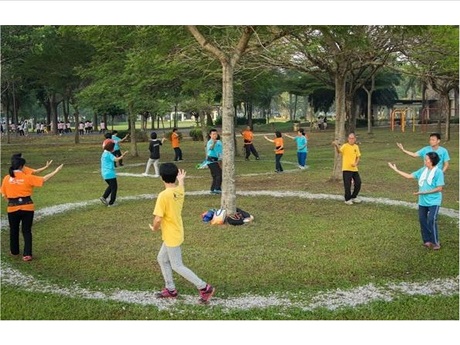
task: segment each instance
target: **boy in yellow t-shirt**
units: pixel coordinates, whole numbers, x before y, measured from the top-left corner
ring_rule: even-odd
[[[178,295],[173,278],[173,270],[179,274],[184,278],[196,286],[199,291],[201,303],[207,303],[214,293],[215,288],[203,281],[193,272],[182,263],[181,245],[184,240],[184,232],[181,214],[185,197],[184,180],[187,173],[183,170],[178,170],[177,166],[173,163],[165,163],[160,166],[160,174],[165,186],[165,190],[159,193],[153,213],[153,225],[148,224],[153,232],[161,230],[163,243],[157,257],[165,282],[165,288],[160,292],[156,293],[156,298],[174,298]],[[176,187],[176,178],[179,184]]]
[[[332,144],[335,148],[337,153],[342,155],[342,164],[343,180],[345,192],[345,203],[348,205],[352,205],[354,203],[359,203],[362,201],[357,197],[361,187],[361,181],[360,176],[358,172],[358,166],[360,159],[361,155],[359,147],[356,143],[356,136],[353,132],[348,135],[348,142],[339,147],[338,143],[334,140]],[[351,186],[352,180],[354,185],[354,189],[351,193]]]

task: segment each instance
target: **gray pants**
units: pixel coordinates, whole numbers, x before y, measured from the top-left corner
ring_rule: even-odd
[[[153,159],[149,158],[149,159],[146,166],[145,174],[148,174],[150,167],[152,164],[154,165],[155,175],[159,176],[159,166],[160,164],[159,159]]]
[[[197,289],[202,289],[206,287],[206,283],[198,277],[195,273],[185,266],[182,262],[181,248],[180,246],[174,247],[168,247],[163,243],[157,257],[157,260],[160,266],[165,283],[165,287],[169,290],[175,290],[175,285],[173,279],[173,270],[191,283],[197,287]]]

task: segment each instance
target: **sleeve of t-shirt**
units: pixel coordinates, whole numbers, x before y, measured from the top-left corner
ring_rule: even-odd
[[[357,146],[357,157],[361,157],[361,153],[360,152],[359,146]]]
[[[426,168],[424,167],[423,167],[418,170],[412,173],[411,175],[417,180],[420,178],[422,171]]]
[[[421,149],[416,152],[416,153],[418,156],[423,158],[425,156],[426,152],[426,148],[425,147]]]
[[[339,152],[342,153],[343,153],[344,147],[344,145],[343,145],[339,148]]]
[[[44,183],[44,178],[40,176],[31,175],[27,175],[28,181],[28,182],[35,187],[42,187]]]
[[[444,153],[444,162],[449,161],[450,159],[450,158],[449,154],[447,150],[445,150]]]
[[[437,169],[437,171],[435,175],[434,182],[434,186],[436,187],[443,186],[445,185],[444,180],[444,174],[441,169]]]
[[[162,194],[159,194],[157,199],[153,213],[153,215],[160,217],[162,217],[164,216],[165,206],[164,198]]]

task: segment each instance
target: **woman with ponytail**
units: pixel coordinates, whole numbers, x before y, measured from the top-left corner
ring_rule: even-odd
[[[24,169],[26,162],[22,157],[17,157],[11,161],[12,164],[9,169],[9,174],[5,176],[2,182],[1,191],[2,195],[8,202],[7,210],[10,229],[10,253],[14,256],[19,255],[20,250],[19,243],[19,230],[21,223],[24,242],[23,261],[32,261],[32,228],[34,213],[34,204],[31,198],[34,187],[41,187],[47,181],[61,170],[63,166],[62,164],[52,172],[43,177],[25,173]]]

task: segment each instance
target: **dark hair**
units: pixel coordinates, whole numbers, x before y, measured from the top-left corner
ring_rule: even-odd
[[[217,132],[217,129],[213,128],[211,130],[210,128],[209,134],[211,134],[211,132]]]
[[[109,141],[109,142],[105,144],[104,149],[105,150],[110,151],[108,152],[112,152],[114,148],[115,144],[113,141]]]
[[[24,158],[16,156],[14,159],[12,159],[11,165],[9,169],[9,175],[14,178],[15,177],[14,170],[17,170],[25,166],[26,162]]]
[[[178,131],[176,130],[179,128],[174,127],[172,130],[172,132]]]
[[[15,155],[14,153],[11,157],[11,164],[13,164],[13,161],[18,158],[21,158],[22,157],[22,153],[16,153]]]
[[[431,132],[430,137],[435,137],[439,140],[441,140],[441,134],[436,132],[433,133],[432,134]]]
[[[117,130],[113,130],[111,134],[114,135],[115,135],[119,132]]]
[[[165,183],[175,183],[178,174],[178,170],[177,166],[173,163],[162,163],[160,167],[160,175]]]
[[[152,140],[153,139],[157,139],[157,133],[155,132],[151,132],[150,136]]]
[[[111,135],[112,137],[111,133],[107,133],[103,136],[107,139],[111,139]]]
[[[430,159],[430,160],[433,166],[435,166],[439,163],[440,159],[438,154],[435,152],[430,152],[425,155]]]
[[[304,129],[300,128],[299,131],[302,135],[305,135]]]
[[[282,135],[280,131],[276,131],[275,134],[277,138],[283,137],[282,136]]]

